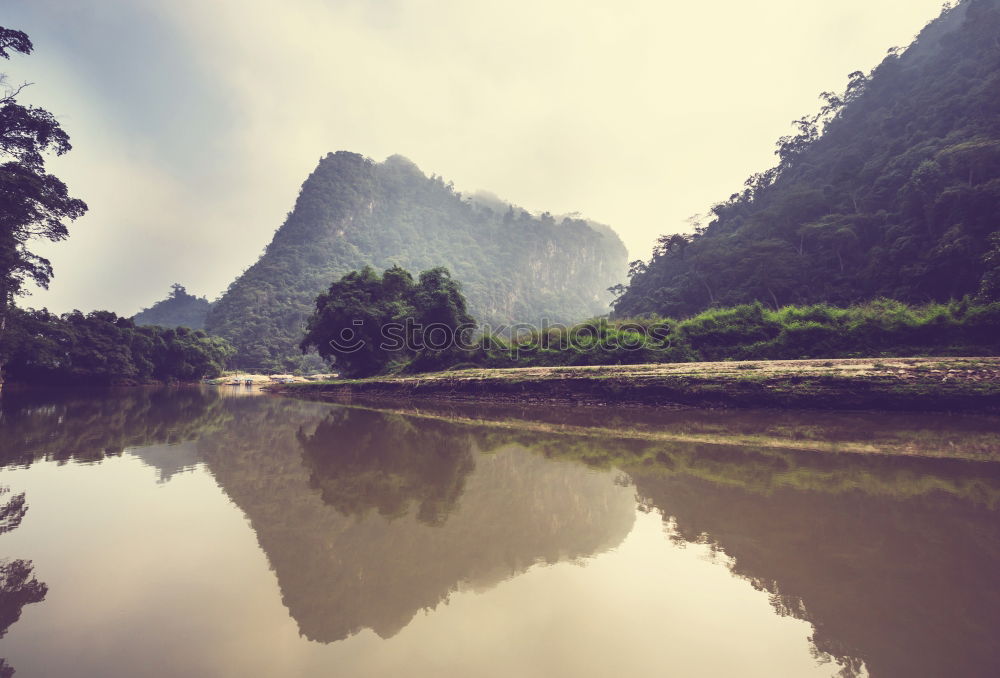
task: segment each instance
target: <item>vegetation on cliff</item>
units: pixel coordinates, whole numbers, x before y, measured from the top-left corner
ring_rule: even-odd
[[[417,271],[445,265],[462,285],[471,311],[479,321],[494,325],[549,320],[571,322],[607,312],[610,296],[605,289],[619,281],[627,259],[623,244],[610,229],[576,218],[557,219],[548,214],[536,217],[519,208],[484,197],[464,198],[438,176],[427,177],[410,161],[396,155],[379,164],[354,153],[340,152],[325,156],[303,186],[295,206],[259,260],[237,279],[209,312],[206,330],[230,340],[237,349],[236,366],[260,369],[292,369],[304,363],[298,347],[316,297],[341,276],[369,265],[379,270],[397,266]]]
[[[845,94],[824,93],[821,112],[794,122],[798,133],[778,140],[778,166],[749,178],[744,189],[712,208],[709,223],[689,235],[663,235],[650,260],[631,264],[629,286],[620,288],[614,312],[620,317],[651,313],[683,317],[713,306],[730,306],[758,301],[774,306],[823,302],[843,306],[883,296],[917,304],[979,294],[983,300],[1000,300],[1000,42],[1000,4],[995,0],[963,0],[929,24],[907,50],[893,49],[871,73],[852,73]]]

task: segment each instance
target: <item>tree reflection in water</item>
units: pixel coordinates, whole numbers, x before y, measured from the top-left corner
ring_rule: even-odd
[[[2,559],[0,563],[0,638],[4,637],[11,626],[19,620],[24,606],[44,600],[48,590],[47,586],[36,579],[33,574],[34,569],[31,561],[16,559]],[[0,505],[0,534],[5,533],[17,528],[27,511],[25,496],[22,492]],[[0,678],[9,678],[16,672],[4,659],[0,658]],[[0,488],[0,497],[10,493],[9,487]]]
[[[26,502],[24,493],[14,495],[0,506],[0,536],[17,528],[20,524],[28,509]],[[5,495],[10,494],[10,487],[0,487],[0,501]]]
[[[183,388],[137,388],[95,391],[39,392],[5,392],[0,402],[0,466],[28,466],[42,460],[60,462],[98,462],[109,456],[121,456],[126,448],[162,444],[175,444],[195,439],[202,433],[222,425],[228,415],[217,392],[211,389],[187,387]]]
[[[468,436],[456,435],[455,427],[437,422],[414,422],[404,417],[341,408],[334,411],[309,434],[299,432],[298,437],[303,449],[306,466],[311,470],[310,484],[321,491],[322,500],[345,515],[363,516],[372,509],[389,519],[405,516],[413,504],[417,507],[416,519],[429,525],[442,525],[463,492],[466,478],[475,466]]]

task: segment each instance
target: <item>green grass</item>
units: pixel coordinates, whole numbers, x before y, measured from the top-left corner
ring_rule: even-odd
[[[616,320],[596,319],[570,327],[551,328],[522,334],[514,338],[490,337],[462,358],[462,369],[475,366],[490,367],[574,366],[685,362],[833,358],[959,356],[988,356],[1000,354],[1000,303],[975,305],[967,300],[913,307],[893,300],[882,299],[846,308],[825,305],[789,306],[774,310],[759,303],[726,308],[711,309],[682,320],[652,316]],[[749,365],[739,369],[756,369]]]

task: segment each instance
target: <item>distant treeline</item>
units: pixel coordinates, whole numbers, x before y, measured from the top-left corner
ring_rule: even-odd
[[[470,364],[488,367],[556,366],[740,360],[928,356],[963,356],[996,355],[1000,352],[1000,303],[977,305],[964,301],[916,306],[884,299],[844,308],[827,305],[788,306],[775,310],[758,303],[709,310],[681,321],[657,316],[616,320],[598,319],[578,325],[524,333],[510,340],[499,337],[484,338],[478,351],[469,354]]]
[[[0,360],[8,381],[47,385],[85,385],[89,386],[132,385],[156,382],[191,381],[219,375],[234,350],[225,340],[183,327],[172,329],[153,326],[139,327],[131,320],[107,311],[96,311],[86,314],[77,311],[57,316],[47,311],[22,310],[14,308],[11,312],[7,329],[0,343]]]

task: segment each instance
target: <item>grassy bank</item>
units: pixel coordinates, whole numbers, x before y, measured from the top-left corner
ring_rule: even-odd
[[[523,402],[542,401],[626,405],[851,410],[955,411],[1000,412],[1000,358],[890,358],[878,359],[794,360],[496,369],[467,369],[408,376],[384,377],[274,386],[271,391],[303,397],[330,398],[370,397],[419,398],[497,402]]]
[[[513,367],[605,365],[732,360],[784,360],[850,358],[1000,355],[1000,303],[975,305],[967,300],[913,307],[897,301],[884,299],[844,308],[820,304],[808,306],[788,306],[775,310],[758,303],[726,308],[714,308],[682,320],[654,316],[613,320],[598,319],[572,326],[518,332],[514,338],[493,337],[466,357],[469,362],[486,368]]]

